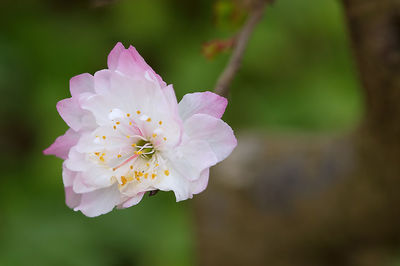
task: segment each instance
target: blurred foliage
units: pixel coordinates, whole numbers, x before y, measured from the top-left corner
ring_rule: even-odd
[[[96,6],[91,2],[62,0],[20,1],[3,0],[0,7],[0,86],[2,95],[0,107],[2,175],[0,181],[0,265],[192,265],[196,261],[194,223],[190,201],[176,204],[172,193],[159,193],[153,198],[145,198],[139,206],[90,219],[65,207],[61,174],[61,160],[43,156],[41,151],[68,128],[55,110],[56,101],[69,96],[68,81],[71,76],[86,72],[92,73],[106,67],[106,56],[117,41],[134,45],[147,61],[169,83],[173,83],[179,100],[185,93],[212,89],[229,56],[225,54],[210,62],[201,55],[201,44],[208,40],[231,37],[235,30],[215,26],[213,11],[214,1],[154,0],[143,1],[122,0]],[[246,52],[242,67],[232,87],[230,102],[225,118],[236,131],[254,129],[284,132],[300,131],[315,132],[345,131],[352,128],[359,119],[362,111],[361,100],[350,55],[341,9],[337,1],[303,0],[281,0],[267,10],[265,19],[257,28]]]
[[[238,30],[243,23],[246,17],[248,11],[245,7],[244,3],[238,0],[216,0],[214,6],[214,17],[216,26],[222,29],[233,30]]]
[[[224,40],[217,39],[204,43],[202,47],[202,52],[205,57],[210,60],[214,59],[217,55],[222,54],[220,53],[231,51],[234,43],[235,39],[233,36],[232,38]]]

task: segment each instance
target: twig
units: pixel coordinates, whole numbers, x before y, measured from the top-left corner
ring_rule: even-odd
[[[252,10],[248,18],[239,34],[238,34],[232,55],[227,65],[218,80],[214,92],[222,96],[227,96],[229,89],[231,83],[241,64],[244,52],[250,37],[256,25],[259,23],[263,16],[266,4],[271,1],[259,0]]]

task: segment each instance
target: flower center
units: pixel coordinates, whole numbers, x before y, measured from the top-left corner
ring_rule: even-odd
[[[136,149],[135,154],[137,154],[141,156],[141,158],[149,160],[152,158],[155,152],[154,145],[153,147],[152,143],[146,140],[140,139],[134,146]]]

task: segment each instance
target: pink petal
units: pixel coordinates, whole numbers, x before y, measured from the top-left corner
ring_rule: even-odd
[[[227,99],[216,94],[211,92],[205,91],[207,92],[203,92],[187,94],[183,97],[179,104],[179,112],[182,120],[184,121],[190,117],[195,114],[206,114],[217,118],[221,118],[226,109],[227,103]]]
[[[166,154],[168,160],[172,168],[173,168],[180,174],[189,180],[194,180],[198,179],[202,171],[214,165],[218,162],[217,158],[207,142],[203,140],[193,139],[181,145],[172,151]]]
[[[168,103],[172,111],[178,113],[178,104],[176,96],[172,85],[169,85],[163,88],[163,92]]]
[[[94,121],[94,117],[88,112],[82,109],[78,101],[84,99],[89,96],[81,94],[79,99],[76,97],[64,99],[58,102],[56,107],[59,113],[62,118],[73,130],[78,131],[84,129],[92,128],[95,126]]]
[[[114,70],[118,67],[118,63],[121,52],[125,50],[125,47],[121,44],[123,43],[118,42],[112,50],[108,56],[108,60],[107,61],[108,67],[110,70]]]
[[[78,194],[73,191],[72,187],[65,187],[65,201],[67,206],[71,208],[75,208],[76,207],[80,204],[81,198],[81,194]]]
[[[114,207],[120,203],[120,199],[121,195],[116,184],[113,186],[108,188],[96,190],[92,192],[82,194],[81,201],[79,205],[73,209],[76,211],[81,211],[85,215],[89,217],[93,217],[101,215],[110,212]]]
[[[128,208],[137,204],[141,201],[145,193],[146,192],[143,192],[139,193],[135,196],[130,198],[121,204],[120,203],[119,208]]]
[[[105,69],[107,70],[103,70],[97,71],[94,75],[94,85],[96,93],[101,94],[107,94],[110,90],[110,79],[113,72],[109,70]]]
[[[78,75],[70,79],[70,90],[72,97],[79,97],[80,94],[88,92],[93,93],[94,91],[94,80],[93,76],[87,73],[83,73],[85,74]]]
[[[203,170],[199,178],[199,179],[196,180],[191,182],[191,192],[192,194],[196,194],[200,193],[205,190],[208,184],[209,176],[209,168],[204,170]]]
[[[79,138],[79,134],[73,130],[72,129],[68,129],[64,135],[58,137],[53,144],[42,152],[46,155],[54,155],[62,159],[67,159],[70,148],[76,144],[78,142]]]
[[[148,71],[153,75],[154,75],[161,87],[165,87],[166,85],[166,84],[159,75],[155,73],[155,72],[145,61],[133,46],[130,46],[128,50],[129,50],[132,55],[132,56],[134,59],[141,67],[144,71]]]
[[[109,170],[104,168],[104,167],[96,165],[92,165],[89,169],[78,173],[74,181],[73,188],[75,192],[80,193],[85,193],[104,188],[108,187],[112,185],[111,178],[114,174]]]
[[[81,153],[77,151],[76,146],[75,146],[71,148],[69,152],[68,157],[64,162],[63,166],[64,166],[69,169],[69,170],[78,172],[87,170],[91,165],[90,161],[86,160],[85,154]]]
[[[126,50],[121,43],[117,43],[117,44],[114,48],[110,53],[108,57],[108,66],[110,70],[117,70],[126,75],[132,77],[137,77],[144,78],[147,71],[150,76],[154,77],[156,82],[162,87],[166,87],[166,84],[159,75],[157,75],[151,67],[144,60],[133,46],[131,46]]]
[[[170,171],[170,175],[168,176],[163,176],[159,182],[154,185],[154,187],[160,190],[165,191],[173,191],[175,195],[176,199],[177,202],[185,200],[189,198],[193,198],[190,190],[190,181],[180,174],[179,172],[175,171],[175,169],[171,168]]]
[[[192,139],[198,140],[202,140],[207,142],[217,157],[218,161],[224,160],[233,150],[237,146],[237,141],[232,130],[228,124],[221,120],[209,115],[203,114],[195,114],[185,121],[184,124],[185,133]]]
[[[64,161],[63,166],[63,170],[62,174],[64,186],[67,187],[71,187],[73,185],[75,178],[77,174],[77,172],[72,171],[67,168]]]

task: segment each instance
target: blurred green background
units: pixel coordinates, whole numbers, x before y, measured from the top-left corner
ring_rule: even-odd
[[[202,44],[213,39],[231,37],[237,28],[221,23],[216,23],[215,1],[155,0],[122,0],[103,5],[85,1],[19,1],[3,0],[0,4],[0,26],[1,152],[2,172],[0,182],[0,265],[196,265],[196,249],[195,221],[190,201],[175,203],[173,193],[161,193],[151,198],[145,197],[139,206],[90,219],[65,207],[61,171],[61,159],[43,156],[41,152],[68,128],[55,110],[56,102],[69,96],[68,82],[71,77],[86,72],[92,73],[106,67],[106,58],[113,46],[120,40],[125,46],[132,44],[167,83],[174,84],[178,100],[186,93],[212,89],[230,54],[222,54],[210,61],[201,54]],[[362,101],[351,56],[341,8],[337,0],[277,0],[275,5],[267,10],[264,20],[257,28],[246,51],[242,67],[234,82],[225,119],[240,136],[240,131],[253,130],[290,133],[303,132],[314,134],[349,131],[356,125],[362,115]]]

